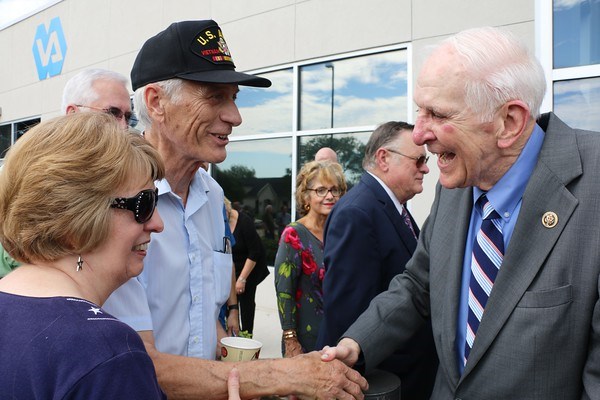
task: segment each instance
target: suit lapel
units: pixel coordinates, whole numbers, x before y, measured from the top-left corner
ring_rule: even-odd
[[[502,265],[486,307],[469,360],[462,377],[464,379],[483,356],[538,273],[575,209],[579,201],[565,188],[567,184],[583,172],[575,136],[569,133],[570,129],[555,117],[551,116],[551,129],[547,130],[539,160],[524,193],[521,210]],[[542,216],[547,212],[554,212],[558,217],[558,224],[552,228],[546,228],[542,223]]]
[[[438,214],[435,219],[435,230],[437,235],[444,240],[444,244],[440,249],[436,248],[435,254],[430,254],[431,260],[430,272],[432,281],[436,280],[431,289],[443,292],[434,294],[440,297],[441,316],[442,320],[441,331],[441,345],[439,351],[440,368],[444,368],[451,379],[453,386],[457,385],[460,377],[457,368],[457,357],[455,347],[458,311],[465,243],[467,237],[472,207],[472,189],[463,189],[444,190],[437,196],[443,196]]]
[[[416,241],[405,222],[387,193],[380,183],[368,173],[364,173],[361,180],[373,193],[374,197],[381,203],[383,204],[385,213],[391,221],[397,233],[405,247],[412,253],[416,247]]]

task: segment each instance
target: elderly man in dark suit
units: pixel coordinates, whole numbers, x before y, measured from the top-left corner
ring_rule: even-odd
[[[366,308],[374,297],[387,289],[391,280],[402,271],[416,248],[419,229],[405,206],[406,202],[423,190],[423,177],[429,172],[425,148],[414,143],[412,139],[413,125],[403,122],[390,121],[381,125],[373,132],[366,145],[363,163],[364,172],[359,183],[340,199],[328,218],[324,239],[324,257],[326,269],[323,292],[324,316],[319,332],[318,346],[333,345]],[[414,338],[382,363],[379,367],[395,374],[401,378],[401,398],[417,400],[430,398],[438,365],[430,324],[426,324]]]
[[[599,298],[600,252],[598,229],[600,181],[600,133],[571,129],[552,113],[538,116],[546,86],[542,67],[521,42],[503,29],[479,28],[460,33],[442,42],[425,61],[416,83],[414,99],[419,109],[412,139],[439,156],[440,181],[431,213],[423,228],[415,254],[402,274],[395,277],[388,290],[374,299],[366,312],[350,327],[336,347],[327,349],[321,359],[328,360],[336,357],[348,363],[364,362],[368,368],[388,356],[396,345],[404,343],[430,316],[440,365],[431,399],[597,399],[600,395],[600,303]]]

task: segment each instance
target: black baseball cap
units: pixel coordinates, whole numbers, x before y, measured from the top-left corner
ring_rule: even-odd
[[[185,21],[173,23],[166,29],[144,43],[135,60],[131,73],[132,86],[134,91],[146,84],[175,78],[210,83],[223,83],[259,87],[270,87],[272,82],[268,79],[235,71],[235,66],[221,30],[216,22],[212,20],[201,20],[197,21]]]

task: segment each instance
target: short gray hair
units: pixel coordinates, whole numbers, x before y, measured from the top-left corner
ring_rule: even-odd
[[[365,170],[371,170],[375,165],[375,161],[376,153],[378,149],[397,139],[403,131],[411,131],[414,129],[414,125],[401,121],[389,121],[378,126],[371,135],[365,147],[365,154],[363,160],[362,165]]]
[[[139,88],[135,91],[133,100],[134,104],[134,109],[140,123],[145,127],[149,127],[153,124],[148,113],[148,109],[144,99],[144,96],[147,86],[152,84],[157,85],[160,87],[173,103],[178,103],[182,100],[181,92],[184,84],[184,80],[177,78],[171,79],[148,84]]]
[[[122,74],[112,71],[96,68],[92,68],[83,70],[68,80],[63,90],[61,110],[65,115],[67,106],[71,104],[90,104],[98,99],[98,95],[92,85],[98,80],[108,80],[120,83],[126,88],[128,84],[128,79]]]

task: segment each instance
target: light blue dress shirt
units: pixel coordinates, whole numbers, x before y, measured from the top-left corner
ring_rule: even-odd
[[[223,191],[216,181],[200,168],[192,180],[185,209],[180,197],[173,192],[165,179],[156,183],[159,191],[158,211],[164,222],[164,232],[152,235],[142,274],[128,282],[110,296],[103,308],[138,331],[153,330],[156,346],[160,352],[215,360],[217,341],[216,326],[220,308],[226,302],[230,292],[232,268],[232,256],[224,251],[225,227],[223,217]]]
[[[536,124],[531,136],[517,160],[499,181],[487,192],[487,197],[494,208],[502,218],[501,222],[505,249],[510,252],[509,244],[520,210],[524,191],[534,169],[544,140],[544,131]],[[458,313],[457,332],[455,345],[457,353],[457,362],[459,371],[462,375],[464,368],[463,361],[468,311],[468,295],[471,271],[471,263],[473,243],[482,223],[481,211],[474,206],[472,212],[464,256],[460,298]],[[482,194],[486,193],[475,187],[473,191],[473,205]]]

